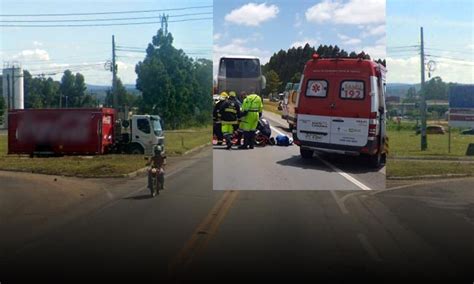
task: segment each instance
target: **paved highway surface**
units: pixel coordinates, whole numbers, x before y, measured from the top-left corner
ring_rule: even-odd
[[[0,253],[0,280],[2,284],[27,279],[35,283],[46,280],[67,283],[77,280],[90,282],[115,280],[133,283],[143,280],[163,280],[182,283],[188,280],[217,280],[221,283],[235,281],[268,280],[287,280],[293,282],[304,279],[352,282],[363,279],[377,281],[390,280],[397,284],[402,279],[445,280],[445,283],[456,283],[449,280],[465,280],[467,284],[473,282],[474,238],[474,179],[425,182],[413,185],[397,184],[386,190],[358,191],[212,191],[212,150],[207,148],[193,156],[185,159],[168,174],[166,191],[154,199],[148,198],[144,178],[122,179],[114,182],[107,190],[113,194],[113,198],[41,233],[36,229],[17,231],[14,236],[10,231],[1,230],[2,237],[19,238],[24,241],[12,244]],[[80,209],[72,209],[49,219],[50,223],[61,217],[76,215]],[[8,216],[1,215],[0,226]]]
[[[226,150],[224,146],[214,146],[213,165],[213,185],[215,190],[369,190],[385,188],[385,168],[375,170],[367,166],[367,160],[357,157],[351,157],[334,154],[326,154],[320,153],[311,160],[305,160],[300,157],[298,146],[294,145],[289,147],[269,146],[261,148],[256,147],[252,150]],[[270,121],[272,128],[272,136],[276,136],[280,133],[293,137],[287,128],[287,124],[276,114],[265,112],[264,117]]]

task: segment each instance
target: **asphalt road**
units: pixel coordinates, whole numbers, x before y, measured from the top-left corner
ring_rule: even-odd
[[[299,146],[293,145],[288,147],[268,146],[261,148],[256,147],[252,150],[226,150],[224,146],[214,146],[213,161],[213,185],[215,190],[362,190],[385,189],[385,168],[374,170],[367,165],[367,160],[362,158],[331,154],[318,153],[312,160],[305,160],[300,157]],[[272,137],[282,133],[292,137],[291,133],[287,128],[287,124],[278,115],[267,112],[263,116],[269,120],[272,130]]]
[[[181,283],[193,280],[228,282],[285,280],[294,283],[305,279],[347,283],[363,279],[377,282],[421,279],[433,282],[442,280],[446,283],[472,283],[474,258],[474,178],[427,182],[412,185],[396,184],[384,190],[362,191],[212,191],[212,150],[208,148],[186,159],[168,173],[166,191],[154,199],[148,198],[148,192],[142,188],[145,183],[143,178],[116,181],[120,194],[110,187],[114,197],[106,202],[40,234],[35,229],[28,232],[16,231],[15,236],[2,229],[2,237],[25,239],[20,243],[16,243],[0,255],[0,283],[13,283],[17,280],[43,281],[67,283],[73,282],[120,281],[134,283],[146,280]],[[71,216],[80,209],[62,213]],[[32,235],[28,241],[23,234]]]

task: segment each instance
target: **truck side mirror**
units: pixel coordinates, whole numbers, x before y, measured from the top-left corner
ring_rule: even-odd
[[[161,117],[160,119],[160,122],[162,130],[164,131],[164,121]]]

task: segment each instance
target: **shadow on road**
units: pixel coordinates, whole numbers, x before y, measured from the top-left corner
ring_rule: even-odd
[[[144,195],[133,196],[124,198],[122,199],[133,200],[141,200],[154,198],[149,194],[142,194]]]
[[[303,159],[299,156],[297,155],[293,155],[292,157],[282,160],[276,162],[277,164],[285,166],[289,166],[296,167],[304,169],[310,169],[324,171],[328,172],[332,172],[332,170],[325,165],[320,161],[316,159]]]
[[[347,173],[352,174],[368,173],[373,172],[377,172],[381,169],[377,169],[371,168],[368,164],[368,160],[364,157],[359,157],[347,156],[335,154],[331,154],[317,153],[320,157],[330,163]],[[289,166],[298,167],[304,169],[308,169],[323,170],[329,172],[333,172],[333,170],[322,162],[318,158],[314,157],[311,159],[302,159],[300,155],[295,155],[287,159],[278,161],[275,163],[285,166]]]

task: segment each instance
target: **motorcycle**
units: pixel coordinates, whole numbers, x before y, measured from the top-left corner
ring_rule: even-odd
[[[156,197],[154,196],[159,195],[159,191],[161,187],[160,178],[159,178],[162,173],[163,173],[163,169],[161,167],[160,169],[152,167],[152,168],[149,169],[149,173],[151,176],[151,187],[150,189],[151,197]]]

